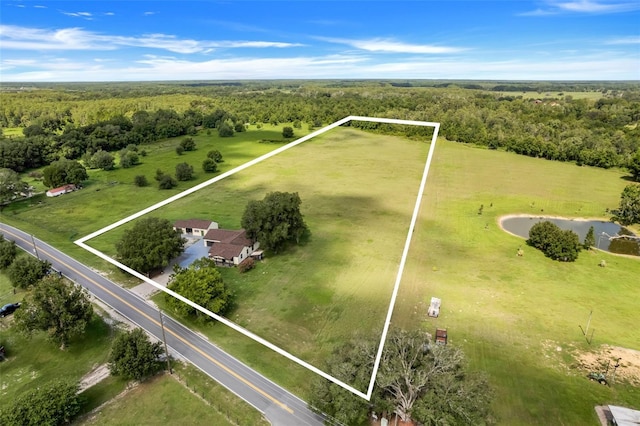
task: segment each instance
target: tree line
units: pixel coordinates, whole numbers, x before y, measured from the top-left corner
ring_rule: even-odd
[[[399,87],[373,82],[349,85],[328,84],[323,86],[316,82],[300,82],[287,85],[277,82],[258,82],[251,85],[212,86],[146,85],[144,95],[127,94],[119,85],[102,87],[103,93],[96,94],[89,88],[79,93],[56,89],[3,94],[3,105],[0,115],[0,126],[20,126],[24,128],[24,139],[6,139],[0,146],[0,166],[18,171],[43,165],[62,157],[69,159],[80,158],[85,152],[114,151],[132,144],[148,143],[163,138],[191,134],[199,128],[217,128],[222,135],[244,130],[244,124],[303,122],[314,128],[351,115],[362,115],[441,122],[441,135],[449,140],[508,150],[519,154],[606,168],[628,166],[640,151],[640,90],[637,85],[622,85],[616,90],[602,90],[600,99],[575,99],[560,92],[562,86],[555,86],[556,92],[537,99],[503,93],[485,84],[468,90],[449,84],[445,87]],[[373,123],[365,126],[369,131],[395,131],[388,126]]]

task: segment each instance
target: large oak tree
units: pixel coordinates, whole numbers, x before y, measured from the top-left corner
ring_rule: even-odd
[[[93,309],[86,292],[83,288],[55,275],[49,275],[37,283],[32,293],[25,298],[20,309],[16,311],[15,318],[16,325],[28,335],[36,331],[45,331],[48,335],[49,339],[60,345],[60,349],[64,349],[72,337],[83,333],[93,314]]]
[[[373,394],[370,403],[337,385],[318,377],[313,384],[310,404],[311,408],[329,415],[342,423],[352,425],[366,425],[370,423],[369,413],[394,413],[404,421],[414,420],[426,425],[455,424],[487,424],[493,420],[489,409],[492,393],[484,376],[467,372],[462,351],[458,347],[436,345],[431,342],[429,335],[419,330],[413,331],[391,330],[384,348]],[[355,339],[336,349],[324,371],[358,389],[367,389],[377,350],[377,339]]]
[[[185,240],[181,236],[179,232],[174,230],[172,225],[168,220],[155,217],[149,217],[137,221],[132,229],[126,231],[122,238],[116,245],[118,260],[135,270],[144,273],[148,273],[154,270],[162,268],[168,265],[170,260],[178,256],[183,252]]]
[[[258,241],[263,248],[277,252],[290,242],[298,243],[303,235],[309,231],[300,211],[301,200],[298,193],[273,192],[266,195],[262,201],[253,200],[248,203],[242,218],[241,224],[250,239],[254,241]]]

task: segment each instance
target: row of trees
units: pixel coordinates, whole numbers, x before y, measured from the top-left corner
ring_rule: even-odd
[[[93,101],[81,104],[60,92],[9,94],[3,113],[12,117],[30,115],[32,119],[20,120],[27,136],[21,143],[15,140],[0,149],[0,166],[19,171],[47,163],[63,156],[70,159],[78,158],[86,152],[114,151],[130,144],[148,143],[161,138],[193,133],[198,127],[216,129],[223,137],[244,130],[244,123],[305,122],[315,126],[331,122],[351,114],[433,121],[441,122],[441,135],[450,140],[509,150],[526,155],[601,167],[630,166],[640,148],[640,127],[636,125],[640,117],[640,90],[627,85],[614,96],[596,100],[576,99],[560,94],[549,96],[538,101],[481,89],[405,87],[401,88],[381,85],[358,87],[318,87],[299,84],[295,87],[258,91],[252,86],[215,87],[196,93],[190,87],[172,86],[169,94],[148,98],[123,97],[120,93],[109,99],[96,99],[95,93],[86,92],[81,95]],[[51,118],[44,107],[55,99],[67,99],[68,109],[58,105],[52,108],[58,118]],[[51,100],[28,104],[24,100],[35,96]],[[83,108],[96,110],[96,114],[80,114]]]

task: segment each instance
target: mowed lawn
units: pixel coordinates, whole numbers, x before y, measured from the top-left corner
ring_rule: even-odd
[[[519,213],[608,219],[605,209],[617,207],[620,193],[628,181],[622,179],[624,172],[591,168],[475,148],[439,140],[428,181],[419,223],[416,230],[393,319],[393,324],[404,327],[420,327],[432,333],[438,327],[447,328],[451,343],[464,346],[473,368],[487,371],[496,390],[495,407],[502,424],[587,424],[594,421],[593,406],[597,404],[630,404],[639,409],[640,390],[618,383],[612,388],[596,385],[585,378],[587,371],[578,370],[571,354],[606,344],[640,350],[640,333],[638,329],[640,294],[640,260],[596,252],[582,252],[576,263],[553,262],[526,245],[524,240],[507,234],[499,228],[498,220],[501,215]],[[436,319],[427,319],[426,310],[433,295],[442,299],[441,316]],[[595,330],[592,346],[587,344],[578,325],[584,328],[592,309],[591,330]],[[601,259],[606,259],[607,268],[597,267]],[[525,250],[523,258],[516,255],[519,246]]]
[[[270,191],[298,192],[302,200],[302,211],[311,231],[311,238],[302,245],[277,254],[269,253],[256,269],[241,275],[235,269],[222,269],[225,281],[235,293],[235,307],[229,316],[232,320],[290,352],[318,366],[338,342],[348,339],[355,331],[379,335],[382,329],[428,150],[428,143],[369,134],[348,128],[340,128],[289,150],[152,213],[169,219],[206,218],[217,221],[223,228],[238,229],[245,206],[250,199],[261,199]],[[113,253],[113,243],[121,231],[115,230],[88,243]]]

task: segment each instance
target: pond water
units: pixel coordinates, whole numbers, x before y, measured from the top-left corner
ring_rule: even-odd
[[[614,253],[640,256],[640,239],[628,230],[612,222],[592,220],[564,219],[540,216],[511,216],[501,220],[502,227],[508,232],[525,238],[529,238],[529,231],[534,224],[544,221],[548,221],[553,223],[564,230],[571,230],[578,234],[580,241],[583,242],[590,227],[594,226],[595,245],[597,248]]]

